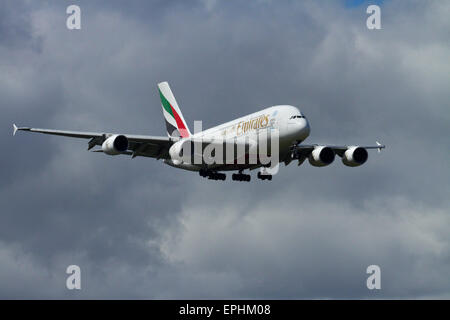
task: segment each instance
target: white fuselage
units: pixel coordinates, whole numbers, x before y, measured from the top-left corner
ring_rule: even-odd
[[[281,163],[290,153],[290,149],[293,144],[301,142],[309,136],[310,128],[308,121],[296,107],[287,105],[280,105],[267,108],[197,133],[195,133],[190,137],[193,139],[207,139],[220,138],[222,139],[247,138],[257,143],[259,135],[263,133],[267,134],[267,129],[274,129],[278,130],[279,140],[279,159]],[[222,171],[233,170],[237,170],[261,166],[261,165],[237,164],[224,164],[219,166],[215,165],[213,167]],[[174,163],[171,159],[164,162],[174,167],[196,171],[203,167],[201,166],[189,163]]]

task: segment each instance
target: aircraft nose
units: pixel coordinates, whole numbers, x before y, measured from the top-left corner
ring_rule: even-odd
[[[310,127],[308,122],[306,118],[302,118],[298,119],[294,119],[296,120],[294,121],[289,122],[289,129],[290,135],[292,135],[298,140],[303,140],[307,138],[309,136],[310,132]]]
[[[295,137],[295,139],[300,140],[304,140],[308,137],[311,130],[309,126],[308,120],[306,118],[302,117],[302,118],[293,119],[293,121],[288,121],[289,134]]]
[[[295,124],[293,126],[295,131],[295,135],[300,139],[298,140],[303,140],[307,138],[309,136],[310,132],[310,127],[308,122],[306,118],[303,118],[299,119],[295,119],[297,120]]]
[[[301,128],[302,133],[305,137],[305,138],[309,136],[310,132],[310,128],[308,120],[305,118],[300,119],[302,120],[301,124],[302,126],[302,130]]]

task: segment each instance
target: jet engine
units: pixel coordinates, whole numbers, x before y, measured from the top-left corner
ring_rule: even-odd
[[[309,162],[312,166],[320,167],[329,165],[330,164],[334,161],[335,156],[335,152],[330,147],[324,146],[316,146],[311,153],[308,158]]]
[[[362,147],[356,146],[350,146],[345,152],[342,157],[342,161],[344,165],[351,167],[354,167],[359,166],[363,164],[367,161],[368,157],[368,153],[366,149]]]
[[[171,146],[169,150],[169,154],[174,164],[179,164],[183,162],[184,154],[184,152],[188,152],[189,150],[189,145],[192,141],[184,139],[175,143]],[[190,146],[192,149],[193,147],[194,146]]]
[[[128,139],[123,135],[112,135],[104,141],[102,145],[102,149],[105,154],[112,155],[116,155],[120,154],[124,152],[128,149]]]

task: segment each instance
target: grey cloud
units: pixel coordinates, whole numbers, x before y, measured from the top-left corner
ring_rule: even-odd
[[[65,27],[65,3],[5,2],[1,5],[0,82],[2,165],[1,177],[0,260],[1,298],[292,298],[449,297],[448,207],[448,143],[449,23],[445,13],[449,4],[439,1],[384,2],[381,31],[366,30],[364,7],[344,8],[341,2],[214,2],[149,2],[78,2],[82,9],[82,31],[68,31]],[[371,153],[367,164],[359,168],[346,168],[338,161],[325,169],[293,164],[283,167],[271,183],[219,183],[202,179],[198,175],[170,168],[153,159],[110,157],[86,152],[86,142],[26,133],[11,137],[11,123],[52,128],[163,135],[165,131],[155,83],[169,80],[187,121],[202,120],[205,128],[266,106],[285,103],[299,106],[312,123],[312,133],[308,141],[335,144],[372,144],[376,138],[389,146],[382,154]],[[82,267],[83,287],[80,293],[65,290],[65,267],[75,263]],[[365,289],[365,268],[371,263],[382,266],[382,291],[374,293]]]

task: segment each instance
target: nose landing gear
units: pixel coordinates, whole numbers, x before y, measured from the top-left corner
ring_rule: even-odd
[[[258,179],[265,180],[267,180],[271,181],[272,179],[272,175],[266,174],[261,174],[261,172],[257,172],[259,173],[257,175]]]

